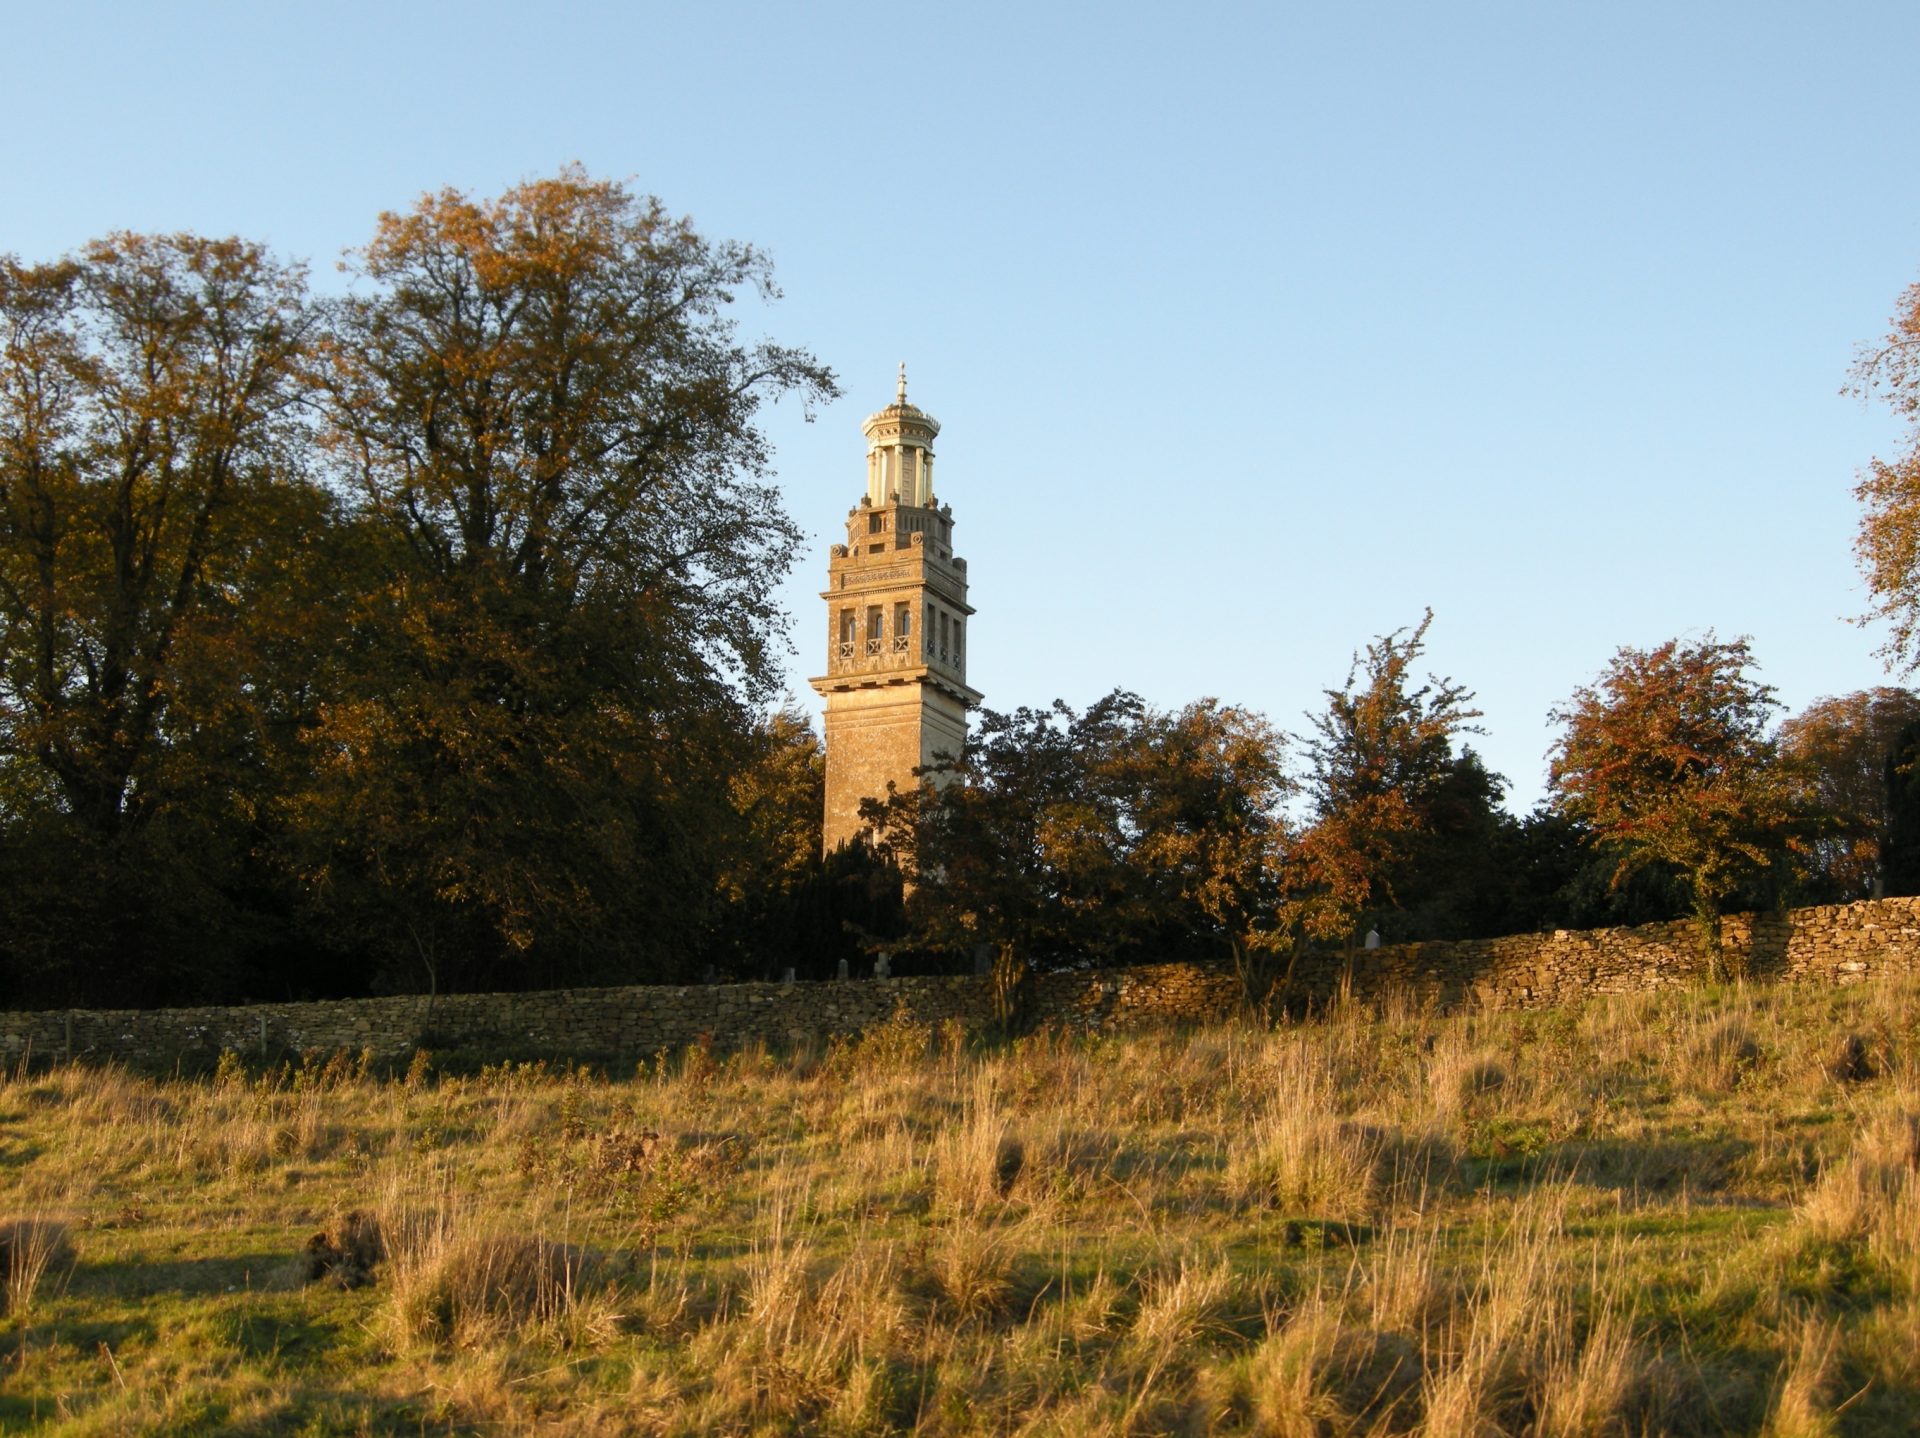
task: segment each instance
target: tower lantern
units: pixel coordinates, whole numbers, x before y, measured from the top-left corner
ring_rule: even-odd
[[[915,783],[914,769],[960,753],[965,741],[966,711],[983,697],[966,684],[967,565],[952,550],[952,510],[935,500],[932,444],[941,427],[933,417],[908,402],[903,363],[893,404],[866,418],[862,428],[868,442],[866,492],[848,515],[846,543],[833,545],[829,564],[827,672],[809,681],[825,700],[826,793],[823,842],[828,852],[860,833],[859,805],[864,798],[884,798],[889,782],[903,789]]]
[[[932,442],[940,430],[937,420],[907,402],[905,364],[901,364],[895,404],[869,417],[861,426],[869,442],[867,503],[875,508],[894,502],[917,508],[933,507],[932,468]]]

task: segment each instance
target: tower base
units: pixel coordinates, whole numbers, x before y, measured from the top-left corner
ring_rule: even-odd
[[[958,757],[965,745],[966,702],[929,682],[906,682],[831,689],[825,692],[826,792],[823,837],[827,853],[859,834],[864,827],[859,812],[863,798],[885,798],[889,780],[898,786],[913,782],[912,771],[945,756]]]

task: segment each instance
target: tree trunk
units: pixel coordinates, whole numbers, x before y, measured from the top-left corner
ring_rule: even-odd
[[[1003,941],[995,949],[991,972],[991,983],[995,1021],[1004,1033],[1014,1033],[1024,1018],[1029,995],[1028,968],[1011,941]]]

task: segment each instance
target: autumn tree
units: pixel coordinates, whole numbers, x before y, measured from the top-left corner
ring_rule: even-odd
[[[1617,855],[1612,881],[1617,887],[1643,866],[1664,862],[1686,887],[1705,954],[1717,953],[1720,917],[1730,897],[1782,879],[1789,850],[1800,845],[1804,823],[1767,726],[1777,705],[1771,688],[1751,677],[1752,654],[1745,638],[1721,643],[1710,633],[1699,641],[1672,640],[1651,650],[1620,649],[1594,686],[1583,686],[1550,717],[1564,729],[1551,751],[1550,783],[1557,808],[1586,826],[1590,842],[1611,847]]]
[[[0,679],[0,728],[7,758],[37,763],[71,815],[102,836],[139,817],[135,777],[152,753],[179,683],[175,666],[184,643],[272,527],[262,514],[297,476],[296,407],[313,318],[301,273],[245,241],[121,234],[93,244],[78,258],[35,267],[0,259],[0,617],[5,647]]]
[[[1282,875],[1290,832],[1283,807],[1296,786],[1287,767],[1285,737],[1257,712],[1204,698],[1171,713],[1147,712],[1132,742],[1113,757],[1114,776],[1125,802],[1126,863],[1148,919],[1151,947],[1170,957],[1185,940],[1199,957],[1229,956],[1250,994],[1259,989],[1274,957],[1290,939],[1281,915]]]
[[[1882,884],[1890,811],[1889,767],[1899,746],[1901,733],[1920,720],[1920,696],[1902,688],[1882,687],[1836,698],[1824,698],[1781,723],[1777,737],[1782,757],[1798,787],[1800,806],[1818,824],[1809,835],[1804,858],[1804,897],[1814,902],[1844,902],[1873,896]]]
[[[962,753],[938,764],[918,783],[862,805],[879,853],[914,880],[906,911],[912,943],[927,950],[969,956],[978,949],[989,952],[999,1019],[1014,1022],[1027,976],[1035,964],[1081,954],[1105,956],[1128,926],[1119,909],[1118,817],[1087,781],[1089,771],[1133,724],[1144,707],[1138,697],[1117,690],[1080,715],[1060,701],[1045,709],[1023,708],[1010,714],[980,710]]]
[[[1308,764],[1304,780],[1309,822],[1289,853],[1284,915],[1289,929],[1303,942],[1349,941],[1362,917],[1397,905],[1396,877],[1403,874],[1419,840],[1435,833],[1443,798],[1459,781],[1456,737],[1476,731],[1472,693],[1448,678],[1414,673],[1433,617],[1429,609],[1417,626],[1377,638],[1355,657],[1343,688],[1326,691],[1326,708],[1310,717],[1311,731],[1300,740]],[[1487,793],[1498,793],[1490,777]]]
[[[1006,714],[983,711],[961,757],[938,771],[939,784],[917,786],[866,807],[880,846],[915,877],[907,908],[913,942],[952,954],[988,950],[1004,1019],[1013,1017],[1025,977],[1038,965],[1089,960],[1122,963],[1141,958],[1232,957],[1244,961],[1274,944],[1284,798],[1289,788],[1280,736],[1258,715],[1207,699],[1166,713],[1125,691],[1114,691],[1080,713],[1063,703]]]
[[[749,246],[707,239],[652,200],[571,169],[485,201],[447,190],[382,219],[350,266],[359,289],[336,312],[326,386],[329,453],[388,576],[359,600],[331,702],[310,736],[319,778],[304,819],[317,893],[353,897],[372,930],[398,936],[409,983],[519,983],[673,972],[697,952],[732,816],[728,778],[749,755],[747,708],[775,687],[781,618],[775,592],[799,538],[769,479],[769,446],[756,420],[763,404],[788,395],[808,404],[836,393],[831,374],[800,349],[742,342],[725,310],[738,294],[775,295],[769,262]]]
[[[44,929],[41,998],[95,983],[76,973],[55,981],[51,969],[98,948],[122,999],[144,992],[143,966],[171,923],[201,931],[202,965],[211,968],[210,914],[191,897],[211,884],[212,850],[248,851],[249,816],[263,796],[248,782],[286,735],[269,697],[285,690],[266,674],[273,633],[312,571],[303,558],[330,520],[331,503],[307,472],[301,404],[317,320],[300,269],[243,240],[116,234],[47,265],[0,257],[0,807],[8,823],[15,954]]]
[[[1890,670],[1910,673],[1920,662],[1920,283],[1901,294],[1887,337],[1857,354],[1849,389],[1860,397],[1883,401],[1907,427],[1903,450],[1892,460],[1873,458],[1861,474],[1854,491],[1862,509],[1854,550],[1873,599],[1873,614],[1889,625],[1889,637],[1880,651]]]

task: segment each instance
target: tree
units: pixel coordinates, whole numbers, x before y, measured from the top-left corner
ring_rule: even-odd
[[[1063,703],[1004,715],[985,710],[959,759],[939,770],[940,785],[921,785],[865,807],[882,850],[915,877],[907,905],[911,942],[950,953],[989,948],[1002,1021],[1014,1020],[1025,978],[1036,965],[1092,960],[1123,963],[1142,958],[1231,956],[1243,964],[1276,942],[1277,879],[1284,828],[1281,804],[1289,788],[1280,736],[1258,715],[1207,699],[1166,714],[1125,691],[1114,691],[1079,714]]]
[[[1549,717],[1565,729],[1551,751],[1550,784],[1559,811],[1588,826],[1589,841],[1614,847],[1619,854],[1611,882],[1618,888],[1644,865],[1667,863],[1686,888],[1705,954],[1716,954],[1720,917],[1728,900],[1743,889],[1779,882],[1788,850],[1799,847],[1804,824],[1794,802],[1793,785],[1766,730],[1776,703],[1771,688],[1748,676],[1753,661],[1747,639],[1721,643],[1711,633],[1697,642],[1672,640],[1651,650],[1620,649],[1594,686],[1583,686]]]
[[[913,879],[906,906],[910,942],[936,952],[968,954],[983,946],[991,952],[997,1016],[1004,1025],[1015,1023],[1026,977],[1036,963],[1105,952],[1128,925],[1111,902],[1117,890],[1119,819],[1103,810],[1104,797],[1084,782],[1100,751],[1111,747],[1116,733],[1129,728],[1143,708],[1137,696],[1116,691],[1080,715],[1058,700],[1049,709],[981,710],[960,755],[932,767],[915,787],[862,803],[879,854]]]
[[[1454,738],[1475,731],[1471,692],[1447,678],[1432,676],[1415,688],[1412,669],[1423,652],[1433,614],[1429,609],[1416,627],[1376,638],[1354,661],[1343,688],[1326,691],[1326,710],[1310,717],[1313,732],[1300,738],[1309,764],[1305,782],[1310,822],[1288,858],[1286,923],[1302,943],[1350,939],[1363,915],[1397,906],[1396,876],[1404,874],[1420,837],[1434,833],[1441,800],[1458,778]]]
[[[202,619],[233,597],[236,574],[273,535],[266,515],[298,479],[296,433],[302,369],[315,324],[300,272],[244,241],[121,234],[89,245],[79,258],[36,267],[0,259],[0,632],[0,740],[9,763],[35,763],[67,812],[100,837],[111,837],[146,807],[135,781],[154,751],[181,680],[176,665]]]
[[[718,875],[712,944],[716,961],[735,974],[772,977],[787,964],[812,968],[810,951],[825,947],[817,930],[822,916],[803,912],[815,906],[821,871],[821,836],[824,799],[824,749],[808,717],[789,703],[763,716],[749,732],[749,752],[727,785],[735,821]]]
[[[1281,878],[1289,833],[1283,806],[1296,787],[1285,765],[1285,737],[1257,713],[1204,698],[1170,714],[1147,713],[1135,741],[1117,756],[1120,784],[1129,801],[1125,825],[1132,838],[1126,859],[1163,952],[1174,949],[1182,936],[1205,956],[1228,953],[1251,996],[1259,998],[1268,962],[1288,941],[1280,913]]]
[[[1454,755],[1449,764],[1426,784],[1419,798],[1420,825],[1404,837],[1400,853],[1385,871],[1383,889],[1392,896],[1392,904],[1373,907],[1356,921],[1377,928],[1388,941],[1477,938],[1532,929],[1522,892],[1524,836],[1522,826],[1503,806],[1506,779],[1488,770],[1480,756],[1470,745]]]
[[[1549,799],[1506,829],[1492,859],[1506,874],[1512,907],[1499,932],[1520,933],[1647,924],[1686,917],[1692,911],[1688,893],[1667,864],[1652,859],[1615,882],[1622,855],[1617,847],[1597,840],[1588,825],[1555,807]]]
[[[732,814],[728,778],[749,757],[747,705],[773,692],[781,618],[775,592],[799,537],[769,480],[769,445],[754,421],[763,402],[794,394],[807,404],[837,393],[831,373],[796,348],[742,344],[723,309],[742,291],[775,296],[768,261],[748,246],[707,240],[653,201],[571,169],[482,201],[448,190],[382,219],[351,267],[366,290],[339,306],[326,377],[329,452],[390,577],[360,598],[331,703],[310,736],[319,780],[305,819],[318,891],[365,900],[370,927],[403,937],[417,981],[515,983],[676,971],[698,951]]]
[[[1777,737],[1781,753],[1799,787],[1801,808],[1821,822],[1809,839],[1803,885],[1805,899],[1823,903],[1846,902],[1872,896],[1881,887],[1890,814],[1889,767],[1903,731],[1920,720],[1920,696],[1899,688],[1882,687],[1837,698],[1824,698],[1781,723]]]
[[[306,558],[331,521],[332,503],[305,466],[305,383],[318,325],[301,270],[240,239],[116,234],[43,266],[0,258],[0,815],[11,923],[5,939],[23,995],[42,1002],[220,992],[245,917],[232,911],[236,886],[259,877],[253,820],[270,799],[263,786],[288,738],[278,643],[319,574]]]
[[[1904,451],[1891,461],[1873,458],[1860,476],[1854,492],[1863,509],[1855,542],[1855,553],[1873,599],[1873,615],[1888,623],[1890,635],[1880,652],[1890,671],[1910,672],[1920,664],[1920,283],[1902,293],[1885,340],[1858,353],[1851,374],[1850,391],[1861,397],[1881,399],[1908,427]]]

